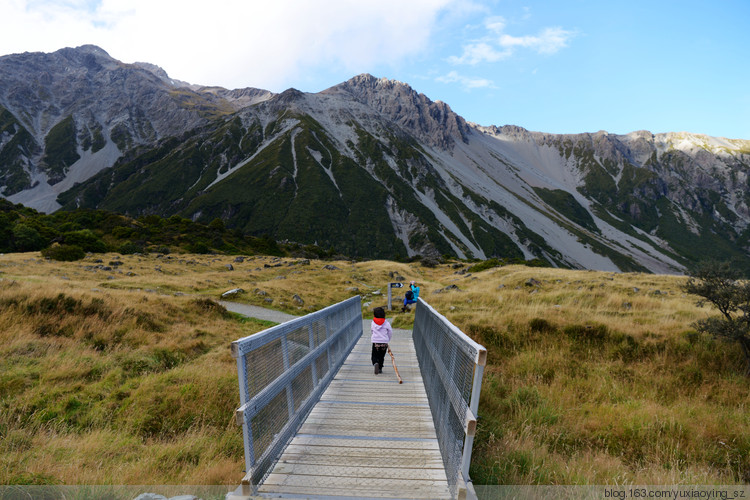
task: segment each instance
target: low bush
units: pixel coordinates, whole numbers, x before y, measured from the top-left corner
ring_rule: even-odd
[[[75,261],[83,259],[86,254],[82,248],[76,245],[61,244],[56,244],[46,249],[42,250],[42,255],[47,258],[58,261]]]

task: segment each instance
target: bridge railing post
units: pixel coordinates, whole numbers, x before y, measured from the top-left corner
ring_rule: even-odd
[[[484,367],[486,363],[486,351],[484,352],[485,359],[476,365],[473,380],[472,394],[469,409],[474,415],[478,415],[478,406],[481,389],[481,384],[483,376]],[[462,457],[462,465],[461,469],[465,481],[470,482],[469,471],[475,433],[466,436]]]

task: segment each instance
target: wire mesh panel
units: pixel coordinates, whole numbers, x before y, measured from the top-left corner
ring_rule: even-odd
[[[261,457],[264,450],[270,445],[274,435],[280,431],[287,420],[286,418],[278,418],[278,415],[287,412],[287,392],[285,389],[280,392],[266,405],[255,416],[250,423],[252,432],[255,437],[254,443],[255,445],[253,460],[257,462]]]
[[[441,453],[452,495],[457,496],[459,488],[469,481],[468,469],[476,424],[476,416],[483,369],[486,359],[486,350],[467,336],[420,298],[416,307],[413,334],[415,349],[432,414]]]
[[[250,366],[254,368],[247,375],[247,382],[244,387],[246,401],[253,397],[270,383],[281,375],[284,370],[282,359],[282,344],[281,339],[275,339],[266,344],[261,346],[257,349],[245,354],[245,359],[244,366]]]
[[[237,412],[237,421],[242,424],[247,475],[243,482],[256,486],[264,479],[285,446],[294,435],[312,407],[318,400],[362,334],[361,302],[358,296],[322,310],[263,331],[232,343],[232,352],[237,361],[241,405]]]

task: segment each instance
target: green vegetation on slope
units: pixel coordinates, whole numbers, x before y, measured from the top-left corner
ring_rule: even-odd
[[[64,178],[68,168],[80,158],[80,156],[77,151],[77,138],[75,121],[71,115],[61,121],[52,128],[45,139],[45,152],[42,161],[46,168],[48,175],[50,184],[54,184]]]
[[[98,123],[93,123],[88,126],[83,128],[79,134],[78,141],[84,151],[88,151],[89,149],[94,153],[98,152],[106,146],[106,140],[104,136],[102,126]]]
[[[399,208],[416,217],[424,226],[410,235],[409,245],[413,248],[419,248],[429,242],[440,254],[451,255],[453,251],[449,244],[441,235],[439,231],[443,228],[433,213],[425,207],[417,197],[412,188],[408,186],[394,169],[386,162],[386,154],[392,153],[386,144],[370,134],[362,128],[355,125],[355,130],[358,135],[357,145],[349,144],[357,156],[357,162],[361,168],[371,164],[374,173],[396,202]],[[407,144],[392,144],[396,151],[409,148]],[[402,156],[406,153],[397,153],[391,156]],[[398,170],[409,171],[402,166]],[[451,233],[445,229],[446,234]]]
[[[291,252],[299,252],[314,256],[326,256],[327,252],[315,246],[302,247],[291,245],[281,247],[273,240],[267,237],[253,237],[236,230],[227,229],[220,220],[202,224],[177,216],[166,219],[153,215],[133,219],[107,211],[82,209],[73,211],[60,211],[48,216],[0,198],[0,252],[18,252],[42,250],[56,244],[75,247],[86,252],[98,252],[117,251],[124,254],[139,252],[176,252],[246,254],[261,254],[281,255]]]
[[[592,207],[597,216],[623,231],[652,245],[657,245],[646,234],[652,234],[664,240],[670,247],[662,250],[682,264],[695,264],[708,255],[722,260],[737,259],[737,264],[746,272],[750,272],[750,260],[737,242],[742,241],[743,235],[737,233],[726,221],[732,222],[737,218],[723,200],[721,194],[709,188],[692,187],[688,190],[693,198],[688,200],[681,200],[679,206],[669,200],[667,183],[660,177],[659,172],[684,172],[691,164],[691,158],[679,151],[668,152],[657,158],[655,152],[645,165],[649,168],[637,167],[626,161],[621,166],[619,181],[614,181],[619,169],[612,161],[600,163],[595,157],[593,150],[582,144],[576,145],[569,141],[560,144],[561,155],[575,155],[585,183],[578,189],[581,193],[596,202]],[[608,251],[607,256],[612,257],[615,251]],[[620,268],[634,270],[632,266],[621,267],[619,263]],[[693,221],[686,221],[686,215]]]
[[[10,196],[18,192],[31,187],[31,179],[28,173],[24,171],[22,157],[30,157],[39,148],[32,136],[13,116],[10,112],[0,106],[0,136],[7,136],[11,137],[0,149],[0,165],[2,169],[0,176],[0,185],[4,185],[3,195]]]
[[[339,154],[320,126],[309,116],[297,116],[297,126],[278,136],[254,157],[252,162],[230,175],[227,180],[196,196],[182,212],[186,216],[200,214],[200,220],[226,216],[227,225],[239,227],[250,235],[272,234],[275,238],[314,244],[353,256],[369,256],[397,252],[406,253],[402,243],[395,238],[385,210],[387,191],[368,174],[349,159]]]
[[[551,189],[537,187],[533,189],[543,200],[562,215],[572,221],[584,228],[594,232],[600,232],[591,215],[569,192],[558,189],[551,190]]]

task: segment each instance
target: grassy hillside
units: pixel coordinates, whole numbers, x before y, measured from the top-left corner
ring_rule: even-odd
[[[482,391],[479,428],[472,464],[472,476],[477,484],[728,484],[750,482],[750,387],[742,374],[743,360],[739,347],[716,342],[695,332],[689,324],[712,311],[695,308],[695,298],[684,296],[679,287],[685,278],[639,274],[623,274],[510,267],[485,271],[464,280],[464,292],[425,297],[439,310],[447,311],[447,317],[488,349],[489,360]]]
[[[0,484],[237,484],[244,474],[241,432],[232,419],[239,400],[235,364],[228,351],[231,341],[267,327],[264,323],[237,319],[212,302],[222,292],[239,286],[247,292],[236,300],[301,314],[361,293],[367,309],[385,304],[385,285],[394,271],[421,284],[423,298],[489,350],[479,413],[480,418],[471,474],[477,484],[725,484],[750,482],[750,387],[740,374],[744,363],[738,350],[697,334],[689,324],[708,313],[679,291],[683,278],[640,274],[618,274],[507,266],[468,274],[460,263],[431,267],[383,261],[325,262],[273,257],[248,257],[241,263],[228,256],[184,255],[175,256],[93,255],[74,263],[49,262],[35,252],[0,256]],[[394,312],[393,324],[408,328],[414,316]],[[303,306],[291,301],[295,293],[304,300]]]

